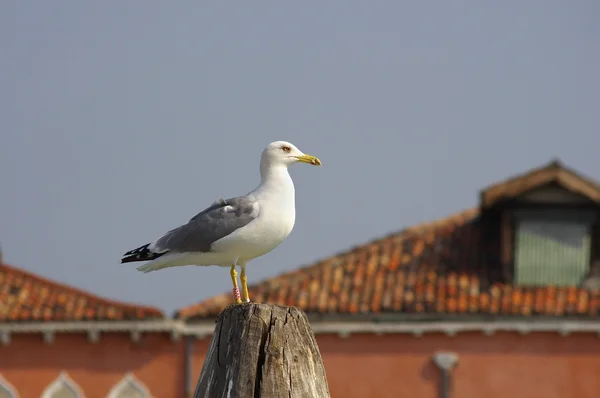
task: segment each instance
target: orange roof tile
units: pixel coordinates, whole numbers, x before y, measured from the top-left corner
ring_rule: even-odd
[[[248,287],[253,301],[301,307],[306,313],[333,314],[369,314],[396,313],[447,315],[494,315],[517,316],[543,315],[552,316],[600,316],[600,293],[572,287],[520,287],[510,284],[492,283],[488,269],[477,265],[479,225],[479,209],[471,209],[435,222],[415,226],[315,263]],[[231,294],[227,293],[181,309],[174,315],[178,318],[192,320],[213,317],[233,301]]]
[[[0,264],[0,322],[53,321],[104,321],[137,320],[164,318],[164,314],[159,309],[108,300],[78,289],[46,279],[42,277],[6,264]]]

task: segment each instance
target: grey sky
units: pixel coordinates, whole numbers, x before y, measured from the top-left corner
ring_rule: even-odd
[[[187,220],[218,197],[244,194],[257,185],[259,153],[271,140],[288,140],[324,161],[321,169],[298,164],[290,170],[297,188],[297,220],[294,232],[277,250],[249,264],[250,283],[317,260],[408,225],[437,218],[476,204],[478,190],[491,182],[559,157],[572,167],[600,180],[600,24],[599,1],[416,2],[382,1],[277,2],[121,1],[9,1],[0,2],[0,240],[7,262],[108,297],[158,306],[168,311],[231,289],[227,269],[188,267],[167,269],[145,275],[118,261],[123,252],[152,239]]]

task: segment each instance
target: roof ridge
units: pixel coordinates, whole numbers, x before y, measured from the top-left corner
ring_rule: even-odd
[[[588,176],[576,170],[565,165],[557,159],[555,159],[549,163],[531,169],[525,172],[515,174],[487,186],[480,191],[480,202],[484,208],[492,206],[503,201],[512,199],[526,192],[551,183],[557,183],[565,189],[587,198],[595,202],[600,202],[600,183]]]
[[[38,282],[58,288],[68,293],[80,295],[99,302],[106,305],[130,309],[145,310],[160,313],[163,317],[164,315],[163,311],[158,308],[150,306],[139,304],[115,300],[104,297],[86,290],[75,287],[71,285],[48,278],[16,266],[5,263],[0,263],[0,272],[4,270],[15,273],[34,280]]]
[[[479,213],[479,207],[471,207],[460,211],[453,213],[448,216],[427,221],[388,233],[377,238],[374,238],[362,243],[353,245],[341,250],[334,254],[317,260],[315,262],[275,276],[268,279],[273,279],[291,272],[296,272],[305,269],[316,267],[324,262],[332,260],[338,257],[346,256],[354,251],[369,247],[375,244],[382,243],[392,239],[402,238],[408,236],[417,236],[429,232],[430,230],[460,218],[467,219],[474,217]]]
[[[576,177],[584,183],[595,189],[600,189],[600,183],[591,177],[584,173],[564,165],[560,164],[560,166],[558,169],[559,172],[565,172],[570,174]]]
[[[432,229],[439,227],[440,225],[444,225],[451,221],[454,221],[462,219],[464,221],[471,219],[478,215],[480,210],[478,206],[473,206],[450,214],[450,215],[407,227],[403,232],[412,232],[425,233]],[[420,231],[413,231],[418,230]]]

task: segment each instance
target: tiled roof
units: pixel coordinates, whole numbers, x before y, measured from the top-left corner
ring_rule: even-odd
[[[46,279],[26,271],[4,264],[0,264],[0,322],[57,321],[104,321],[137,320],[164,318],[163,314],[159,309],[113,301],[99,297],[78,289]]]
[[[420,225],[352,249],[348,251],[249,287],[251,299],[257,302],[266,302],[299,307],[308,313],[331,314],[378,314],[391,313],[447,315],[514,316],[561,316],[600,317],[600,293],[572,287],[520,287],[500,282],[498,266],[481,266],[479,249],[480,224],[479,209],[471,209],[436,222]],[[213,317],[233,301],[231,294],[227,293],[179,310],[175,317],[191,320]]]

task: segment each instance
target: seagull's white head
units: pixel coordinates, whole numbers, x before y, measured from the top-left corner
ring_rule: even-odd
[[[299,150],[297,147],[290,143],[285,141],[275,141],[268,145],[264,150],[261,157],[261,165],[268,166],[281,165],[286,167],[297,162],[305,163],[317,166],[321,166],[321,162],[317,157],[306,154]]]

